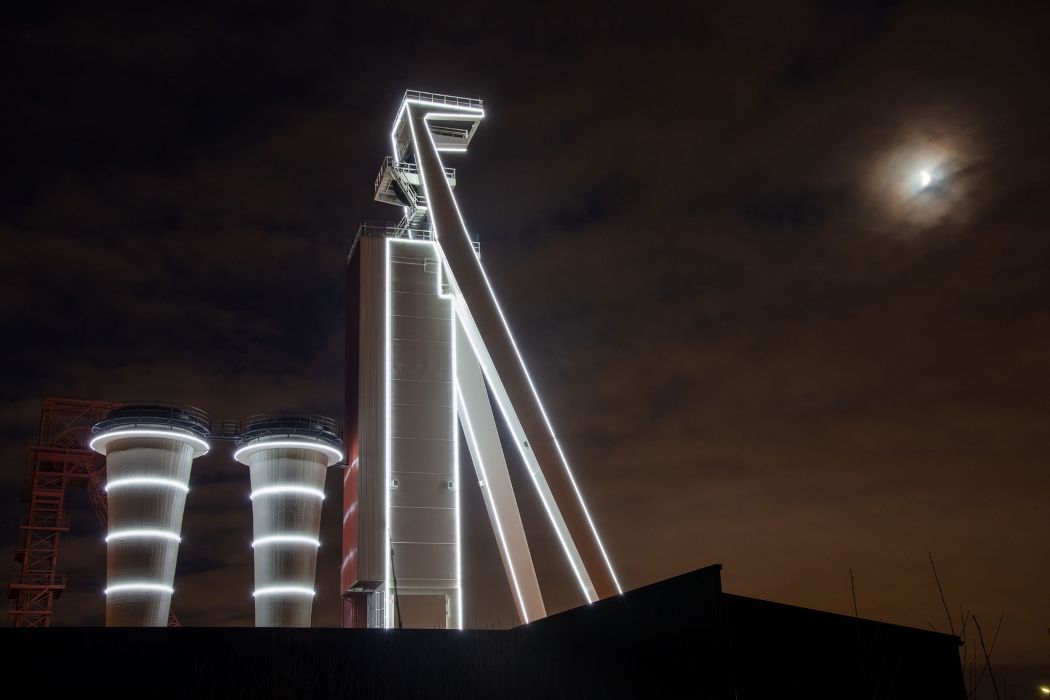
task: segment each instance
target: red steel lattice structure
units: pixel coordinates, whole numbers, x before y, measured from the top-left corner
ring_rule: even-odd
[[[57,573],[60,536],[70,529],[65,504],[66,491],[69,487],[87,488],[90,500],[101,524],[105,527],[108,520],[108,507],[105,489],[105,457],[87,448],[91,427],[119,405],[115,403],[49,397],[45,399],[40,421],[37,443],[29,448],[27,471],[21,499],[29,504],[28,515],[21,521],[14,559],[21,564],[21,571],[9,586],[8,596],[13,602],[9,614],[15,627],[45,627],[50,625],[54,602],[66,588],[66,575]],[[169,626],[178,626],[178,621],[173,612],[169,614]]]

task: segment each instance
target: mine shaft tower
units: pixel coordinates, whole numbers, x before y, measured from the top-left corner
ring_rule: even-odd
[[[344,515],[342,579],[344,627],[394,627],[396,600],[407,595],[445,596],[446,628],[462,628],[461,541],[458,495],[463,481],[458,471],[461,426],[521,622],[525,623],[547,615],[496,425],[490,393],[524,464],[586,602],[622,593],[607,553],[516,344],[455,199],[456,172],[443,164],[443,154],[465,153],[486,113],[481,100],[408,90],[398,109],[390,136],[392,154],[384,160],[375,183],[375,200],[401,207],[401,220],[389,225],[362,224],[348,257],[346,472],[344,478]]]

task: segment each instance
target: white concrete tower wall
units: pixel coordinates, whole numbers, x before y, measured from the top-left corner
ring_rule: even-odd
[[[296,429],[297,417],[274,418],[254,422],[254,429],[247,432],[249,439],[240,439],[234,459],[249,466],[253,517],[253,541],[255,577],[254,601],[256,627],[310,627],[311,620],[322,506],[327,468],[341,461],[342,457],[334,432],[325,434],[308,428]],[[300,426],[317,425],[317,421],[302,416]],[[252,438],[265,425],[265,435]]]
[[[184,511],[193,460],[208,451],[206,420],[182,419],[192,414],[169,407],[129,407],[114,410],[97,428],[90,447],[106,456],[108,508],[106,626],[166,626],[169,614]],[[177,417],[174,421],[163,422],[161,414],[166,412]]]

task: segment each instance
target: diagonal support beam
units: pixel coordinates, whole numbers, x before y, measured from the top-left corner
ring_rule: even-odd
[[[457,318],[456,329],[456,365],[458,413],[492,527],[496,537],[507,578],[514,595],[515,605],[521,622],[526,623],[546,616],[544,605],[532,558],[517,505],[509,472],[486,389],[480,364],[464,329]]]
[[[444,121],[457,118],[454,109],[408,101],[404,104],[435,235],[449,270],[458,312],[469,337],[473,331],[472,345],[480,361],[484,375],[538,489],[585,598],[590,602],[622,592],[608,557],[531,379],[481,264],[474,252],[471,240],[444,172],[443,165],[427,122],[428,116],[439,116]],[[464,121],[478,120],[478,114],[463,113]]]

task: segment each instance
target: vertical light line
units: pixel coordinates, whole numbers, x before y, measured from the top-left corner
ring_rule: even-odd
[[[456,629],[463,630],[463,592],[462,561],[461,557],[462,547],[460,500],[461,481],[459,471],[460,458],[459,451],[457,412],[458,408],[456,397],[458,390],[456,328],[456,315],[450,298],[448,307],[450,315],[451,366],[452,384],[451,428],[453,443],[453,460],[452,469],[455,492],[455,513],[456,523],[455,530],[456,544],[457,612]],[[442,257],[436,240],[434,246],[438,260],[439,267],[438,271],[439,283],[443,266]]]
[[[385,420],[384,430],[385,434],[384,467],[385,474],[383,491],[385,502],[385,547],[384,551],[385,567],[384,594],[385,598],[384,611],[384,626],[388,629],[392,627],[391,616],[392,603],[391,594],[391,506],[390,502],[392,433],[391,412],[391,306],[392,287],[391,264],[391,239],[384,238],[385,274],[385,312],[384,325],[385,347],[385,376],[384,380]]]

